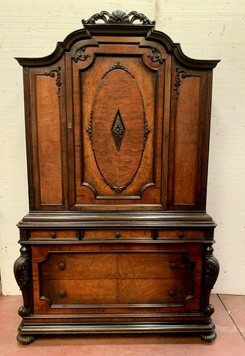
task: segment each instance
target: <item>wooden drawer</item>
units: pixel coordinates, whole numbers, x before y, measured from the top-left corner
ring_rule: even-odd
[[[151,239],[152,237],[152,231],[150,230],[128,230],[114,229],[112,230],[85,230],[84,233],[83,238],[88,240],[93,239],[97,240],[97,239],[101,240],[106,239],[104,240],[111,239]]]
[[[50,304],[78,304],[94,304],[98,305],[105,304],[175,304],[183,305],[187,299],[193,298],[193,281],[190,279],[148,279],[143,278],[139,279],[109,279],[71,280],[43,280],[42,287],[43,294]]]
[[[52,240],[59,239],[79,239],[80,233],[79,235],[79,230],[58,230],[55,229],[51,230],[40,230],[30,231],[30,239],[48,239]]]
[[[123,279],[149,279],[158,278],[162,279],[169,278],[187,278],[191,276],[195,265],[186,253],[155,252],[127,253],[118,252],[116,253],[49,253],[47,259],[40,263],[39,269],[41,274],[41,278],[46,279]]]
[[[158,234],[158,239],[176,239],[180,240],[185,239],[205,239],[205,232],[204,230],[194,229],[180,229],[176,230],[159,230],[157,236]]]

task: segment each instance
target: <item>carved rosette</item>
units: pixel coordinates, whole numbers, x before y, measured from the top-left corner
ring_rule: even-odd
[[[62,83],[61,80],[61,68],[60,66],[56,69],[54,69],[49,72],[47,72],[44,74],[53,78],[56,78],[57,94],[59,96],[60,96]]]
[[[117,11],[113,11],[110,15],[110,13],[106,11],[102,11],[93,15],[87,20],[82,20],[83,26],[87,25],[96,24],[96,22],[100,20],[104,22],[106,24],[132,24],[136,21],[138,21],[143,25],[150,25],[154,26],[155,25],[155,21],[150,21],[144,14],[133,11],[127,14],[127,13],[121,10],[115,10]]]

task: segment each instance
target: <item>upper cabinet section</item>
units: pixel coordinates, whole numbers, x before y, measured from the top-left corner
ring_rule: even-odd
[[[49,57],[30,59],[16,58],[24,68],[25,97],[30,210],[178,210],[205,210],[212,78],[212,70],[219,61],[203,61],[191,59],[184,55],[178,44],[174,44],[168,36],[154,29],[154,23],[145,16],[136,12],[127,13],[116,11],[111,14],[103,11],[83,21],[84,29],[71,33],[62,43],[58,43],[56,49]]]

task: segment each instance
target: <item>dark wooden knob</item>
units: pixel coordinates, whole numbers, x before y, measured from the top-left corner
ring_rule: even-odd
[[[121,233],[120,232],[116,232],[115,235],[115,236],[117,239],[121,237]]]
[[[50,238],[56,238],[56,232],[52,231],[54,232],[51,232],[50,236],[52,237]]]
[[[174,262],[170,263],[170,268],[172,269],[176,269],[176,263],[172,263]]]
[[[178,237],[180,238],[184,238],[184,234],[181,230],[181,232],[179,232]]]
[[[177,293],[173,290],[170,290],[168,293],[170,297],[174,297],[176,294]]]
[[[60,291],[59,294],[59,296],[63,298],[64,297],[66,296],[66,292],[64,291]]]
[[[65,268],[65,264],[63,263],[61,263],[58,265],[59,269],[63,271]]]

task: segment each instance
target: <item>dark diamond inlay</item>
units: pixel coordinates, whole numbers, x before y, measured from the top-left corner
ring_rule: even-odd
[[[121,146],[124,135],[126,130],[125,129],[121,115],[119,110],[118,110],[115,117],[111,130],[114,141],[118,151],[120,150],[120,146]]]

